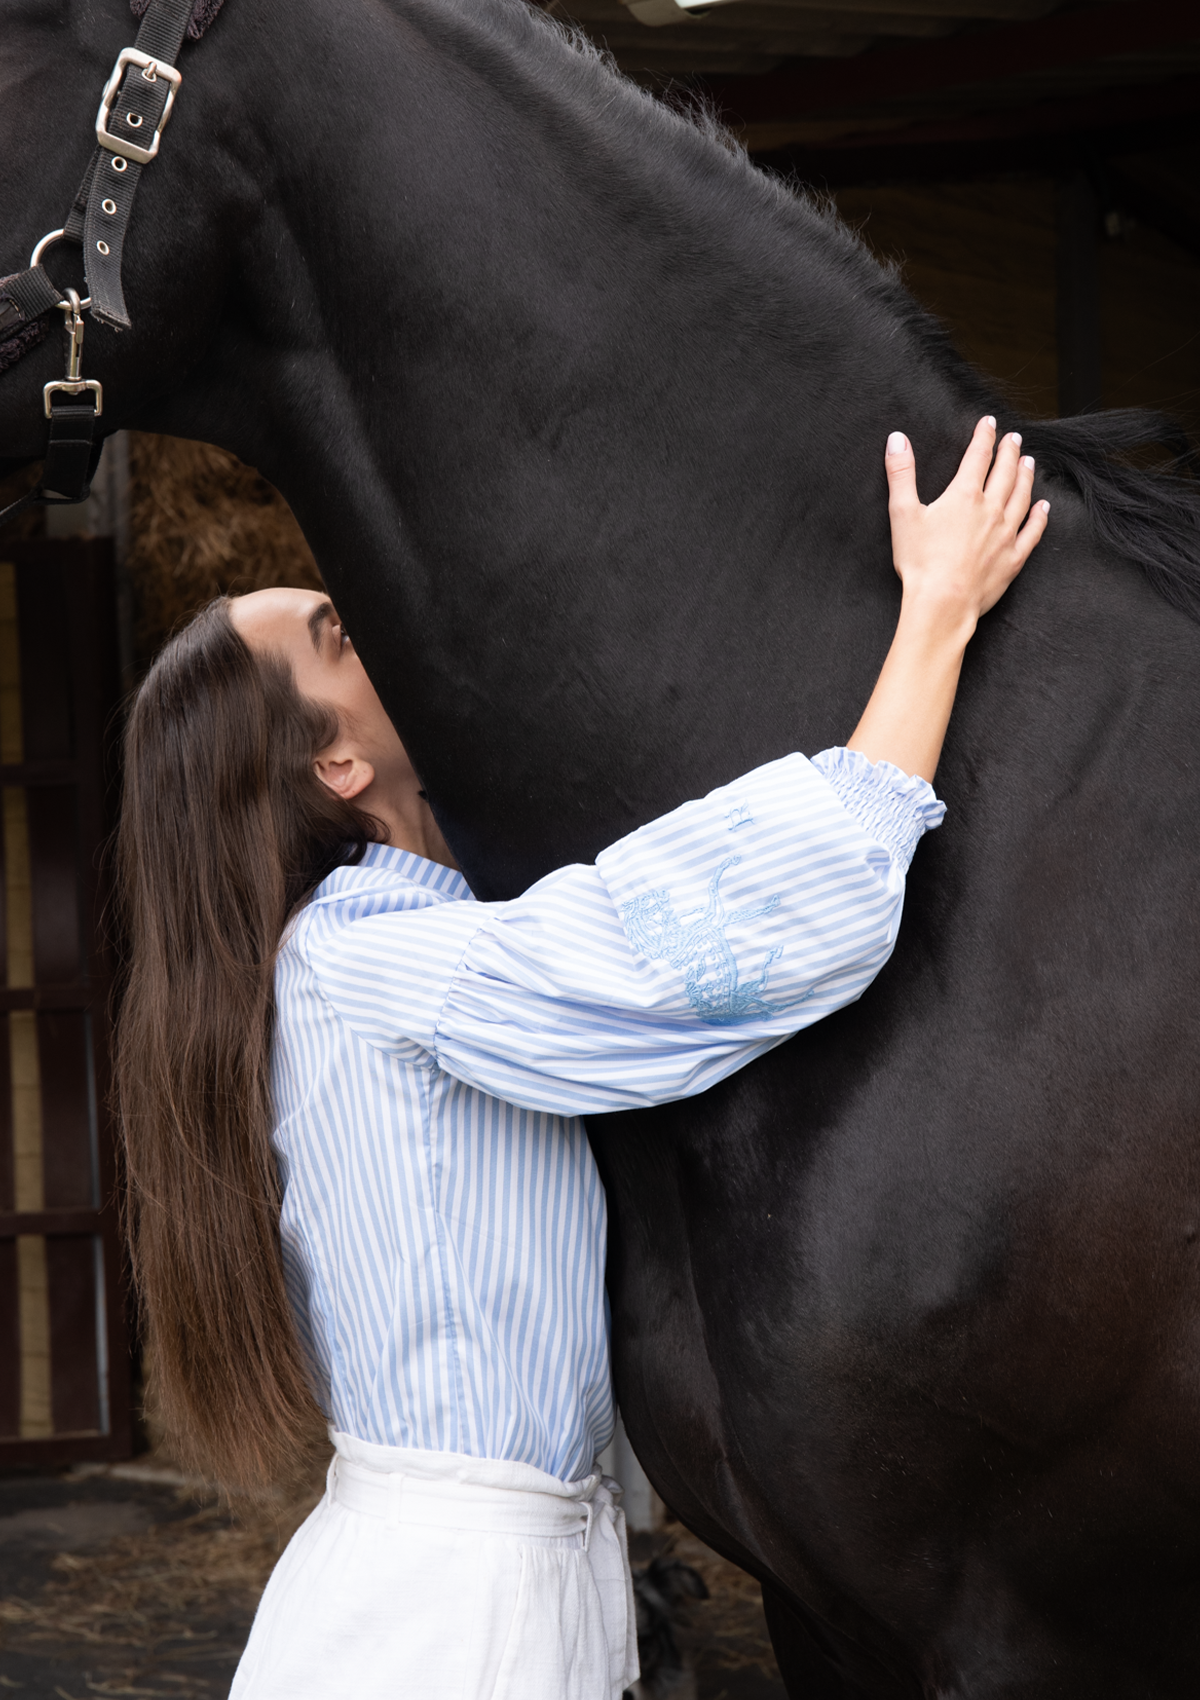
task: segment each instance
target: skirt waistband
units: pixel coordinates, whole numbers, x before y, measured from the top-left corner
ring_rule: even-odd
[[[612,1494],[601,1482],[587,1501],[567,1501],[525,1489],[507,1489],[449,1481],[435,1482],[415,1478],[400,1471],[376,1472],[336,1455],[328,1468],[327,1487],[330,1500],[358,1513],[382,1519],[389,1527],[410,1524],[543,1537],[582,1535],[585,1547],[589,1545],[596,1501],[612,1504]]]
[[[588,1568],[595,1586],[608,1656],[609,1700],[619,1700],[638,1675],[635,1613],[619,1484],[597,1473],[567,1484],[531,1466],[513,1461],[475,1459],[464,1455],[382,1446],[330,1431],[337,1450],[328,1472],[327,1501],[390,1526],[417,1525],[562,1542],[563,1563],[580,1562]]]
[[[327,1490],[330,1501],[393,1526],[408,1524],[540,1537],[582,1537],[584,1546],[589,1548],[596,1513],[619,1505],[621,1489],[598,1474],[566,1485],[524,1466],[482,1462],[474,1469],[471,1461],[449,1454],[406,1455],[405,1449],[370,1447],[370,1464],[364,1462],[365,1444],[335,1433],[337,1450],[328,1470]],[[463,1464],[475,1480],[461,1480]],[[477,1479],[491,1474],[491,1481]]]

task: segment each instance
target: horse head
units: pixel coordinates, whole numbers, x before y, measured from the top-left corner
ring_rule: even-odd
[[[219,94],[237,79],[204,53],[185,51],[188,96],[172,112],[160,153],[139,184],[121,271],[133,322],[120,331],[84,313],[83,373],[102,383],[104,434],[145,417],[165,398],[199,382],[198,370],[214,339],[229,286],[238,232],[252,219],[256,194],[240,195],[221,123],[237,124]],[[100,98],[121,49],[131,46],[137,26],[125,0],[104,0],[96,6],[19,0],[5,4],[0,42],[0,140],[7,166],[0,187],[0,274],[20,274],[29,264],[36,243],[67,224],[82,179],[97,150],[95,125]],[[42,386],[64,376],[65,341],[60,314],[50,312],[44,338],[21,351],[0,340],[0,453],[7,464],[42,456],[47,441]],[[85,257],[78,241],[59,240],[45,246],[41,260],[56,287],[87,297]],[[100,154],[100,175],[119,185],[129,162],[115,152]]]

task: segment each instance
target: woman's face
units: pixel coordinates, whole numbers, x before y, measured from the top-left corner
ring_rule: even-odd
[[[315,756],[314,766],[319,778],[340,796],[357,802],[384,825],[389,843],[450,867],[457,866],[424,797],[410,760],[328,597],[306,590],[275,588],[232,599],[228,607],[233,628],[254,653],[276,655],[287,662],[301,694],[335,711],[340,729],[333,743]]]
[[[273,588],[235,598],[230,601],[230,617],[235,630],[254,652],[275,654],[287,660],[300,693],[335,710],[340,728],[338,744],[348,743],[374,770],[374,783],[383,794],[416,786],[416,779],[406,752],[328,597],[315,592],[288,588]]]

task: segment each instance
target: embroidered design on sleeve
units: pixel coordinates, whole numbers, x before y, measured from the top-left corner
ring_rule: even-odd
[[[621,918],[632,946],[649,960],[664,960],[685,973],[687,999],[702,1020],[715,1025],[730,1025],[774,1016],[789,1005],[769,1003],[763,996],[771,966],[782,954],[782,945],[768,951],[757,979],[741,982],[737,961],[724,933],[728,927],[772,913],[781,901],[777,895],[757,905],[727,913],[718,888],[725,872],[743,859],[735,854],[722,861],[710,879],[708,907],[680,918],[674,912],[667,889],[656,889],[621,905]]]
[[[729,823],[729,832],[735,832],[744,827],[754,825],[754,819],[744,804],[737,804],[729,810],[726,817]]]

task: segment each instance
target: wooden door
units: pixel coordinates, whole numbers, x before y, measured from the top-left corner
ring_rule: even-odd
[[[48,540],[6,545],[0,537],[0,1469],[5,1463],[113,1458],[130,1454],[130,1345],[114,1192],[114,1144],[109,1112],[108,966],[103,943],[103,848],[111,823],[114,783],[112,732],[118,694],[112,549],[109,540]]]

